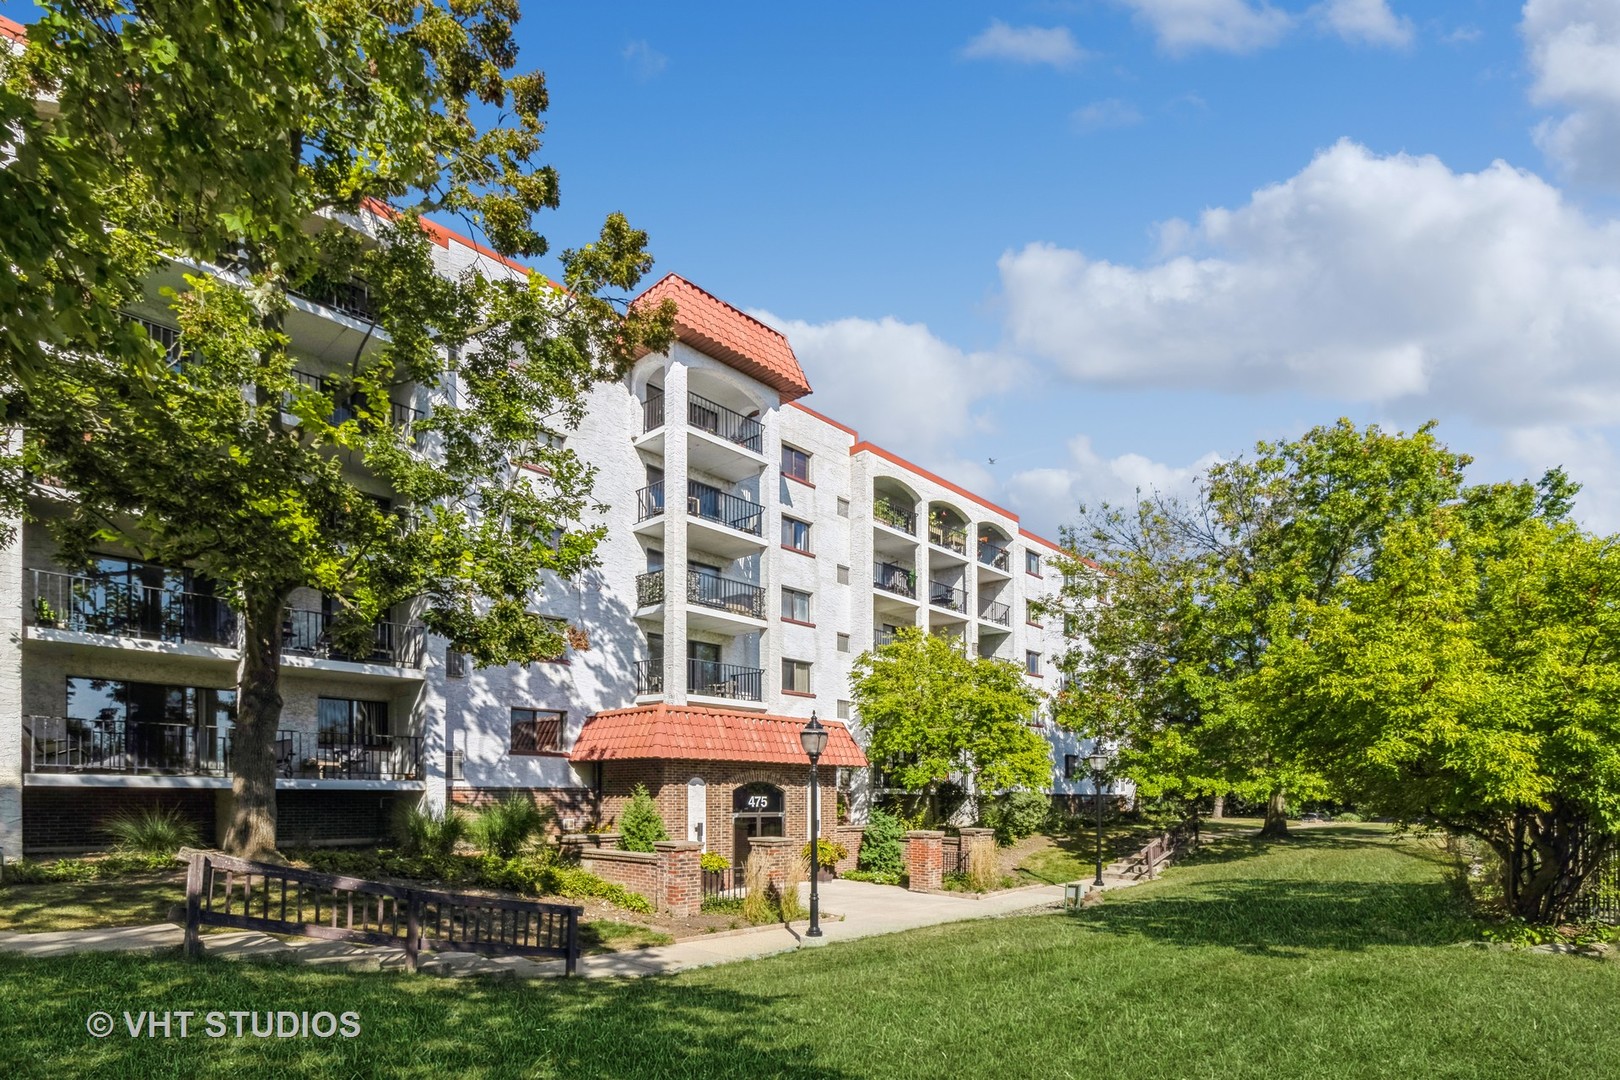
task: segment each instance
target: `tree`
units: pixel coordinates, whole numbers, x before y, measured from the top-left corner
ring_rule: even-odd
[[[10,415],[27,426],[18,464],[71,490],[57,532],[64,559],[85,561],[93,545],[118,541],[161,563],[193,566],[231,597],[242,624],[229,848],[254,857],[273,851],[282,611],[295,588],[319,587],[339,603],[334,642],[362,648],[376,619],[396,604],[415,603],[426,626],[484,665],[537,661],[562,651],[561,630],[532,611],[544,574],[572,575],[590,564],[602,529],[588,525],[592,471],[547,435],[578,422],[585,388],[669,341],[672,310],[620,312],[602,293],[630,291],[651,266],[643,235],[612,214],[595,243],[563,253],[561,285],[536,275],[441,277],[420,214],[461,215],[502,255],[535,257],[548,249],[532,218],[558,202],[555,171],[536,163],[548,93],[539,73],[513,73],[515,5],[506,0],[358,6],[338,0],[121,0],[106,4],[60,0],[32,30],[20,77],[60,102],[48,122],[30,130],[25,170],[61,170],[92,189],[121,268],[195,267],[165,293],[180,327],[179,343],[168,351],[135,333],[100,334],[132,299],[124,275],[97,281],[62,272],[78,302],[98,316],[36,376],[7,388]],[[374,322],[334,376],[314,386],[297,376],[288,323],[292,295],[324,296],[360,275],[372,287]],[[437,390],[455,387],[425,420],[397,416],[390,393],[403,384]],[[47,208],[46,248],[86,228],[73,205]]]
[[[1456,494],[1465,460],[1436,443],[1429,424],[1409,437],[1339,422],[1290,442],[1258,444],[1254,459],[1219,463],[1207,470],[1190,502],[1155,493],[1127,511],[1107,506],[1085,514],[1083,527],[1065,531],[1065,545],[1086,557],[1058,560],[1066,585],[1046,609],[1061,615],[1074,644],[1058,664],[1070,677],[1058,704],[1059,722],[1118,747],[1118,768],[1145,795],[1191,798],[1232,793],[1268,804],[1263,836],[1286,836],[1286,800],[1325,794],[1320,773],[1301,758],[1291,737],[1305,701],[1277,696],[1264,676],[1273,643],[1289,639],[1300,601],[1326,602],[1342,579],[1365,575],[1394,523],[1423,518]]]
[[[852,697],[869,736],[868,755],[906,790],[924,792],[932,799],[942,784],[958,776],[971,777],[975,791],[985,793],[1046,785],[1050,775],[1050,746],[1028,724],[1040,700],[1015,665],[989,658],[967,657],[953,640],[903,627],[892,642],[859,657],[852,674]]]
[[[1474,488],[1430,518],[1401,522],[1363,579],[1347,582],[1330,602],[1303,604],[1298,632],[1279,655],[1273,678],[1277,693],[1310,702],[1296,736],[1309,759],[1357,802],[1408,823],[1434,824],[1484,840],[1500,859],[1502,891],[1510,912],[1535,923],[1562,923],[1585,879],[1616,846],[1620,811],[1620,541],[1583,534],[1566,516],[1576,488],[1556,469],[1538,483]]]
[[[638,783],[634,788],[621,816],[620,823],[621,838],[619,844],[620,849],[630,851],[653,852],[655,843],[669,839],[665,824],[655,802],[644,785]]]

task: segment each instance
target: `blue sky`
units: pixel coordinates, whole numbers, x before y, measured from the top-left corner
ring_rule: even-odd
[[[586,241],[607,211],[622,210],[650,233],[657,264],[786,329],[817,391],[806,403],[1019,511],[1029,527],[1053,535],[1081,500],[1126,499],[1137,486],[1181,487],[1201,464],[1342,416],[1408,429],[1433,416],[1450,445],[1476,455],[1476,479],[1521,478],[1561,463],[1588,486],[1578,510],[1592,528],[1620,530],[1620,6],[1612,0],[1315,0],[1084,0],[1020,4],[530,5],[520,31],[523,64],[545,69],[553,92],[548,157],[561,171],[564,207],[544,223],[556,249]],[[0,11],[30,22],[28,6],[4,0]]]

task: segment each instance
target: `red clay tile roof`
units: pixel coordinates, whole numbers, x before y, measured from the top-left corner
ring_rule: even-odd
[[[569,757],[576,761],[666,759],[794,764],[808,764],[798,737],[804,720],[694,706],[654,705],[600,712],[588,718]],[[828,722],[829,741],[820,761],[822,765],[864,767],[869,763],[843,723]]]
[[[677,306],[676,329],[677,339],[739,370],[778,391],[785,404],[812,391],[788,340],[779,332],[749,316],[688,281],[671,272],[635,299],[634,305],[655,304],[671,298]]]
[[[0,38],[5,38],[20,44],[26,44],[27,30],[24,25],[0,15]]]

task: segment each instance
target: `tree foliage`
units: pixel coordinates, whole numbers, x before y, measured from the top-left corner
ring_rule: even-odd
[[[335,644],[365,645],[373,622],[397,604],[415,604],[424,623],[484,665],[533,661],[562,651],[561,629],[536,615],[533,600],[547,572],[567,576],[589,565],[602,530],[589,523],[591,470],[549,436],[581,418],[584,389],[668,340],[671,310],[620,313],[610,293],[630,291],[651,265],[643,235],[612,214],[596,242],[562,254],[562,284],[532,275],[445,274],[421,213],[460,216],[502,255],[535,256],[547,250],[532,217],[557,203],[556,173],[536,161],[548,98],[541,74],[514,72],[516,6],[505,0],[359,6],[340,0],[57,2],[32,29],[24,59],[6,72],[11,93],[51,94],[58,106],[28,119],[9,183],[81,184],[102,219],[96,230],[72,197],[44,206],[36,250],[6,252],[36,275],[18,303],[52,327],[42,361],[32,321],[3,339],[9,412],[29,433],[12,466],[72,490],[55,523],[64,559],[81,561],[102,544],[126,545],[157,563],[192,566],[231,596],[243,619],[231,847],[263,855],[274,843],[273,737],[278,726],[282,610],[294,589],[313,586],[336,600]],[[328,338],[321,382],[303,377],[307,297],[322,299],[357,276],[368,283],[375,310],[368,327]],[[167,351],[119,317],[139,302],[171,308],[180,342]],[[438,399],[431,416],[415,420],[393,408],[401,387],[424,387]],[[73,251],[73,238],[91,231],[107,250]],[[89,315],[60,318],[75,303]]]
[[[619,826],[621,835],[619,846],[621,850],[644,852],[652,852],[654,843],[669,839],[666,827],[655,802],[644,785],[637,783],[621,815]]]
[[[901,786],[911,791],[932,792],[954,777],[969,776],[980,794],[1045,785],[1050,777],[1050,746],[1028,723],[1040,700],[1015,665],[989,658],[965,656],[958,645],[943,637],[903,627],[892,642],[860,657],[851,676],[854,702],[869,736],[868,756]]]

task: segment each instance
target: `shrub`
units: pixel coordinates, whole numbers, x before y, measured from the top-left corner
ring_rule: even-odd
[[[652,852],[654,843],[669,838],[663,821],[652,798],[643,784],[637,784],[621,816],[619,849],[630,851]]]
[[[703,852],[700,858],[700,868],[706,872],[720,872],[729,869],[731,864],[727,858],[715,852]]]
[[[772,921],[774,913],[771,904],[769,878],[763,857],[753,856],[748,859],[745,868],[745,893],[741,902],[741,912],[745,920],[751,924],[761,924]]]
[[[743,898],[732,896],[707,896],[702,899],[700,909],[703,914],[743,914],[745,902]]]
[[[894,874],[883,872],[858,870],[846,871],[842,876],[843,880],[858,881],[886,885],[900,885],[903,877],[899,874]]]
[[[448,856],[467,833],[467,819],[454,809],[448,807],[441,810],[425,810],[418,807],[410,810],[403,821],[403,853],[414,856],[437,857]]]
[[[1005,846],[1036,833],[1046,823],[1051,811],[1051,800],[1044,793],[1020,790],[1005,793],[992,798],[983,806],[980,825],[994,829],[997,843]]]
[[[846,846],[840,843],[822,838],[817,843],[816,853],[819,867],[825,869],[831,869],[848,857],[848,850]],[[808,841],[801,849],[801,859],[808,865],[811,855],[811,845]]]
[[[531,840],[542,832],[552,817],[551,813],[538,807],[531,798],[513,792],[497,802],[482,809],[471,824],[469,831],[474,843],[486,852],[504,859],[514,858],[528,845]]]
[[[1333,820],[1337,822],[1362,822],[1364,819],[1362,815],[1352,811],[1346,811],[1334,815]]]
[[[902,847],[903,826],[898,817],[875,808],[870,811],[860,850],[858,865],[860,870],[894,877],[897,881],[904,868],[904,853]]]
[[[971,891],[980,892],[988,892],[996,888],[1000,880],[999,866],[995,851],[989,844],[973,844],[968,847],[964,876]]]
[[[196,825],[184,817],[176,807],[146,808],[137,812],[123,812],[111,817],[101,829],[113,842],[119,851],[171,856],[182,847],[195,846],[200,842],[200,835]]]

